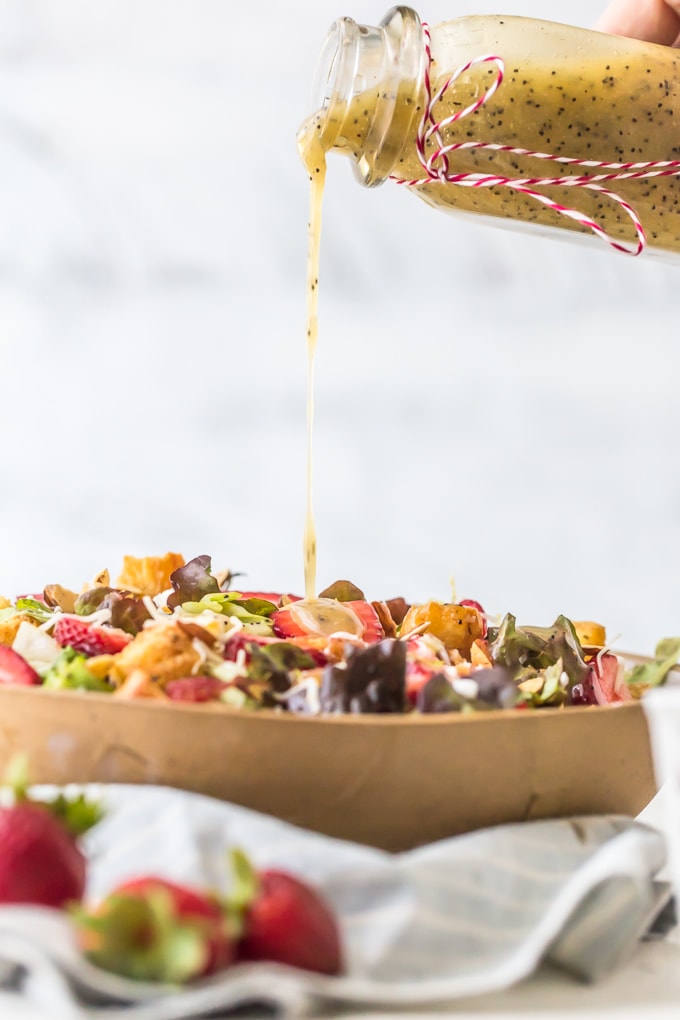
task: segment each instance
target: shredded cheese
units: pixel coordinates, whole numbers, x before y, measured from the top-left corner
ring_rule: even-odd
[[[290,700],[295,694],[306,691],[311,714],[318,715],[321,713],[321,705],[318,685],[315,678],[311,677],[303,680],[285,692],[275,695],[276,699],[284,703]]]
[[[158,620],[165,621],[168,619],[168,614],[158,607],[154,601],[150,596],[146,595],[142,597],[142,602],[153,620],[158,621]]]
[[[49,633],[60,619],[69,619],[76,620],[89,626],[101,626],[102,624],[109,623],[111,619],[111,611],[108,607],[96,611],[88,615],[82,615],[71,613],[66,613],[60,610],[56,610],[50,618],[39,625],[38,629]]]
[[[460,695],[468,700],[475,700],[478,696],[479,692],[479,688],[477,683],[474,679],[457,677],[452,683],[453,690]]]

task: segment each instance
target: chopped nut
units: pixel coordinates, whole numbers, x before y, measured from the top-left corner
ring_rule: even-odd
[[[402,597],[392,599],[385,600],[385,603],[392,618],[397,626],[400,626],[411,606]]]
[[[210,648],[214,647],[216,643],[216,637],[209,631],[203,627],[195,623],[178,620],[176,622],[177,627],[191,638],[199,640]]]
[[[65,588],[58,584],[52,584],[46,586],[44,590],[44,596],[46,604],[50,607],[56,607],[67,613],[74,613],[75,609],[75,605],[78,595],[69,589]]]
[[[542,690],[544,683],[544,678],[541,674],[537,676],[529,678],[518,684],[518,688],[525,693],[538,694]]]
[[[489,668],[493,668],[493,663],[488,643],[485,639],[478,639],[473,642],[471,649],[471,664],[476,667]]]
[[[391,614],[387,604],[385,602],[375,601],[371,604],[377,615],[380,623],[385,633],[386,638],[396,638],[397,634],[397,628],[396,623]]]
[[[108,569],[104,569],[95,576],[91,585],[84,587],[84,591],[99,587],[110,587],[110,574]]]

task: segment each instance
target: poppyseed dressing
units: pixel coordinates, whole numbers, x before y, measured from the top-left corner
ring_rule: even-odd
[[[314,111],[298,132],[298,147],[311,182],[307,292],[308,397],[307,420],[307,508],[304,547],[306,597],[315,596],[316,540],[312,509],[313,366],[317,334],[317,304],[321,207],[328,151],[348,156],[359,181],[370,188],[390,178],[437,209],[474,215],[503,226],[537,230],[637,255],[646,247],[659,254],[680,254],[680,51],[539,20],[501,16],[465,17],[428,29],[410,7],[393,8],[377,27],[359,25],[346,17],[331,27],[317,69]]]

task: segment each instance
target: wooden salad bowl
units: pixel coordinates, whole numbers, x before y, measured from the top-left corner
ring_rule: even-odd
[[[396,852],[483,827],[523,820],[596,813],[638,814],[656,792],[647,722],[639,701],[612,706],[434,715],[343,715],[308,717],[263,710],[249,713],[219,705],[181,705],[116,699],[107,694],[49,691],[37,687],[0,687],[0,769],[19,751],[28,756],[32,782],[60,784],[89,782],[168,785],[228,800],[325,834]]]

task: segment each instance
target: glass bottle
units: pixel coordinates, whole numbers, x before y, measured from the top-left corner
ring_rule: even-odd
[[[637,255],[647,245],[659,253],[680,251],[680,51],[554,23],[518,17],[476,16],[459,18],[428,29],[410,7],[394,7],[377,27],[363,26],[345,17],[333,23],[322,52],[316,75],[314,112],[299,131],[299,147],[308,166],[311,150],[349,155],[359,182],[372,187],[392,178],[438,209],[493,217],[496,223],[518,227],[527,225],[607,242],[617,249]]]

